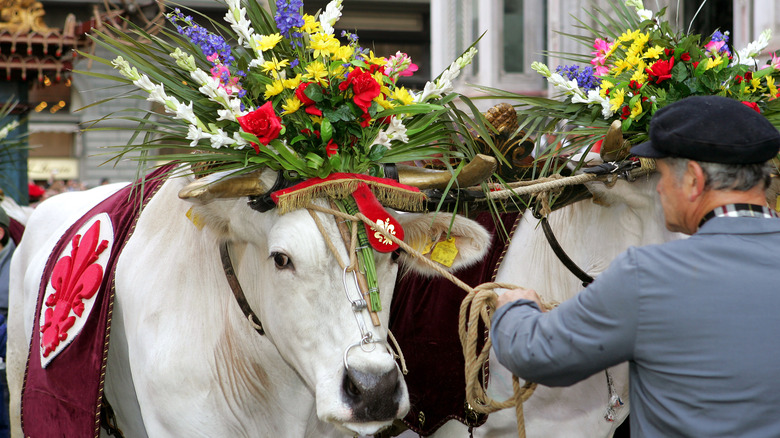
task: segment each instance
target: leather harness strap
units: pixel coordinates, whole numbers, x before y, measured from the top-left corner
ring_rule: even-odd
[[[566,253],[560,245],[555,236],[550,226],[546,217],[542,217],[540,220],[545,235],[551,248],[559,259],[569,271],[582,281],[583,286],[586,287],[595,280],[589,275],[580,268]]]
[[[224,241],[219,244],[220,256],[224,272],[231,289],[236,300],[243,313],[250,323],[260,335],[264,335],[265,333],[261,322],[250,306],[241,287],[233,266],[229,252],[228,246],[228,242]]]

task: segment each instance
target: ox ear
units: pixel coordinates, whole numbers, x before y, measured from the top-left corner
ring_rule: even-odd
[[[431,248],[440,242],[446,241],[448,229],[451,241],[445,245],[453,244],[457,249],[457,254],[449,267],[441,265],[449,271],[454,271],[471,265],[482,259],[489,249],[491,242],[491,235],[485,228],[476,222],[459,215],[458,214],[453,222],[451,215],[444,213],[438,214],[403,214],[398,218],[404,229],[405,236],[404,241],[419,252],[424,253],[426,258],[430,259],[432,254]],[[425,275],[434,275],[438,273],[415,258],[403,252],[400,259],[405,268],[412,270]]]

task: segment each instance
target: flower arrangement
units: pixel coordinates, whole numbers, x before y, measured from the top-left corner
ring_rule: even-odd
[[[617,119],[621,122],[623,133],[633,145],[647,138],[650,119],[655,112],[666,105],[692,95],[720,95],[738,100],[764,115],[776,126],[780,127],[780,102],[778,90],[780,83],[780,57],[775,53],[766,65],[760,65],[756,58],[767,47],[771,34],[769,30],[763,32],[758,40],[735,53],[729,46],[729,33],[717,31],[708,37],[674,31],[664,17],[665,9],[655,13],[643,7],[642,0],[628,0],[620,3],[612,2],[612,15],[598,8],[591,16],[597,24],[593,27],[580,23],[592,36],[567,35],[582,42],[592,50],[586,54],[563,54],[570,60],[578,61],[580,65],[559,66],[554,70],[537,61],[531,67],[546,78],[563,100],[525,98],[521,96],[504,94],[520,101],[520,113],[526,116],[525,125],[542,126],[541,133],[554,130],[555,122],[566,121],[574,127],[567,138],[574,149],[588,146],[603,138],[607,127]],[[554,123],[539,123],[546,120]]]
[[[142,44],[130,35],[111,36],[98,33],[96,40],[117,55],[113,60],[93,59],[110,64],[121,73],[120,82],[137,87],[143,97],[164,107],[166,113],[134,119],[143,123],[139,131],[152,132],[140,149],[169,146],[185,138],[191,147],[208,153],[207,158],[182,154],[168,157],[186,161],[209,160],[226,168],[251,169],[263,166],[290,172],[302,178],[325,177],[338,171],[383,176],[383,163],[428,159],[437,155],[456,156],[460,153],[450,146],[458,139],[449,104],[456,96],[452,82],[477,52],[472,47],[419,93],[397,84],[400,77],[412,75],[418,68],[404,52],[385,58],[359,46],[357,36],[343,32],[339,41],[332,27],[341,15],[342,0],[333,0],[317,15],[304,14],[302,0],[277,0],[269,12],[253,1],[227,0],[226,24],[210,23],[218,32],[209,31],[177,8],[166,15],[176,31],[166,30],[158,37],[135,31],[153,44]]]

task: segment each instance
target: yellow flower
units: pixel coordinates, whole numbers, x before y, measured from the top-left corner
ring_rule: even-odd
[[[751,87],[751,92],[754,92],[761,88],[761,83],[760,78],[754,78],[756,77],[752,78],[750,84],[751,82],[752,89]]]
[[[620,41],[616,41],[615,43],[611,45],[610,49],[606,52],[605,57],[605,59],[609,58],[618,48],[622,48],[622,46],[620,43]]]
[[[635,36],[634,44],[640,47],[640,48],[645,46],[649,40],[650,36],[649,33],[638,33],[636,37]]]
[[[340,45],[339,41],[332,35],[321,32],[319,32],[311,36],[310,43],[310,47],[314,52],[314,57],[322,57],[330,55],[336,51]]]
[[[311,114],[310,119],[314,124],[318,124],[321,125],[322,121],[322,117],[320,116],[316,116],[312,115]]]
[[[314,61],[306,66],[306,73],[302,78],[312,82],[317,82],[322,85],[326,85],[326,80],[328,76],[328,72],[326,66],[322,62],[318,61]]]
[[[613,83],[607,80],[602,80],[601,85],[600,93],[599,93],[602,98],[606,98],[606,91],[613,88],[614,87]]]
[[[365,61],[369,64],[373,64],[381,66],[384,66],[387,62],[386,58],[380,57],[375,57],[373,51],[369,51],[369,56],[367,60]]]
[[[720,56],[716,56],[713,60],[713,58],[708,58],[707,64],[705,70],[708,70],[717,66],[721,65],[723,60]]]
[[[627,30],[622,34],[618,37],[617,41],[627,42],[635,40],[639,35],[641,30],[637,29],[632,31],[628,30]]]
[[[648,59],[655,59],[659,58],[660,55],[664,53],[664,49],[661,47],[657,45],[654,46],[654,47],[647,49],[643,55],[643,58]]]
[[[261,65],[261,69],[266,73],[273,71],[278,71],[285,67],[289,65],[289,60],[285,59],[281,61],[271,60],[266,61]]]
[[[285,100],[285,103],[281,105],[284,110],[281,114],[284,115],[293,113],[297,111],[301,107],[302,103],[297,97],[293,97]]]
[[[261,36],[259,43],[257,48],[262,51],[267,51],[272,49],[281,41],[282,37],[278,32],[274,34]]]
[[[633,64],[627,59],[619,59],[617,60],[616,60],[613,67],[610,71],[610,72],[614,72],[615,74],[619,74],[625,70],[630,70],[633,66]]]
[[[302,18],[304,19],[304,25],[300,29],[304,32],[311,34],[317,33],[321,30],[321,26],[319,22],[315,18],[314,16],[308,14],[304,14]]]
[[[639,68],[634,72],[630,79],[636,81],[641,84],[645,83],[647,79],[647,76],[644,71],[644,67],[640,68],[642,69]]]
[[[290,89],[294,89],[298,87],[302,81],[301,77],[301,73],[295,76],[295,77],[283,80],[283,84],[285,88]]]
[[[613,112],[617,112],[623,104],[624,100],[625,90],[622,88],[615,90],[611,93],[612,97],[610,100],[611,108],[610,108]]]
[[[266,85],[266,90],[264,94],[264,100],[268,100],[272,97],[277,95],[284,91],[284,87],[282,81],[277,80],[269,84]]]
[[[770,99],[776,97],[778,92],[778,90],[774,82],[775,82],[773,77],[771,76],[766,76],[766,82],[769,94],[770,94]]]
[[[376,102],[383,108],[386,109],[390,109],[394,107],[395,105],[391,102],[386,99],[384,95],[380,93],[377,97],[373,99]]]
[[[641,115],[643,110],[642,105],[641,99],[637,100],[633,107],[632,107],[630,116],[632,119],[636,119],[639,115]]]
[[[334,51],[333,56],[334,60],[338,60],[340,61],[347,62],[352,58],[355,49],[351,46],[340,46]]]
[[[393,90],[391,96],[394,99],[401,102],[404,105],[409,105],[413,103],[413,97],[405,87],[401,87]]]

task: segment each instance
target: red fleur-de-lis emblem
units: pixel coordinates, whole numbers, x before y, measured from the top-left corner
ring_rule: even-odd
[[[43,317],[40,330],[41,334],[41,352],[43,358],[48,358],[60,345],[68,339],[69,332],[79,318],[85,317],[85,300],[91,299],[97,292],[103,279],[104,269],[97,261],[100,256],[110,244],[109,240],[100,240],[101,220],[96,220],[83,235],[77,233],[71,241],[70,255],[64,255],[56,263],[52,271],[50,283],[44,302]],[[53,293],[48,292],[53,289]]]

